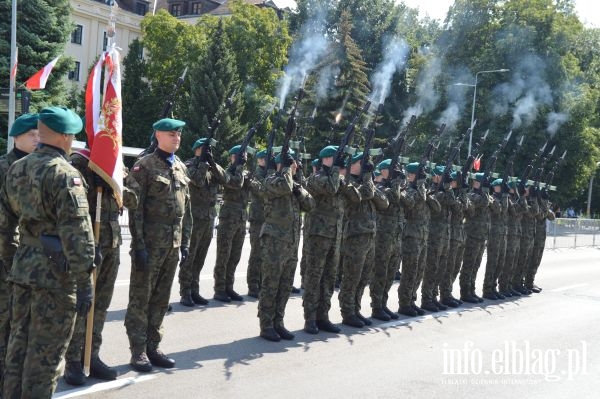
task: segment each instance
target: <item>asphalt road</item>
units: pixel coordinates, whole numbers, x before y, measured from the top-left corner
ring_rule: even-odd
[[[313,336],[303,333],[302,300],[300,295],[292,295],[287,307],[286,326],[296,334],[295,341],[271,343],[258,338],[257,301],[251,298],[240,304],[222,304],[212,301],[207,307],[185,308],[179,304],[178,283],[174,281],[171,299],[174,310],[165,317],[165,334],[161,348],[178,362],[176,368],[170,370],[158,369],[148,374],[133,372],[128,364],[130,355],[123,321],[128,298],[129,258],[128,253],[129,241],[122,246],[122,263],[105,329],[101,356],[106,363],[117,367],[120,375],[115,382],[102,382],[90,379],[85,387],[73,388],[61,381],[54,398],[245,398],[389,398],[393,397],[428,398],[513,397],[542,398],[596,398],[600,385],[600,249],[546,250],[538,276],[538,284],[543,287],[542,293],[515,300],[493,301],[415,318],[405,318],[387,323],[377,322],[369,328],[359,329],[343,326],[340,335],[324,333]],[[201,293],[212,297],[212,269],[215,257],[214,241],[201,277]],[[247,240],[236,278],[236,291],[246,294],[245,269],[250,248]],[[333,322],[341,322],[336,292],[330,316]],[[396,282],[390,296],[389,308],[397,309]],[[363,299],[364,313],[370,314],[369,297],[366,293]]]

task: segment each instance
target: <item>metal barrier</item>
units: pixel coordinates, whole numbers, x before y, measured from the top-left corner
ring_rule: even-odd
[[[561,218],[552,221],[548,221],[546,226],[547,228],[546,249],[570,248],[585,247],[591,247],[600,246],[600,219]]]

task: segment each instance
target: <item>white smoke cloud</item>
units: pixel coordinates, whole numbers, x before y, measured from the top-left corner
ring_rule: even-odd
[[[370,99],[374,105],[383,103],[389,94],[394,73],[402,71],[406,67],[407,56],[410,48],[404,39],[395,37],[387,39],[387,43],[384,46],[382,62],[376,67],[371,79],[371,85],[373,89]]]

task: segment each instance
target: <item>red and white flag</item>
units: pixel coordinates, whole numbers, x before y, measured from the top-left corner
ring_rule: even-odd
[[[112,188],[119,206],[122,206],[123,177],[122,130],[121,76],[118,52],[115,48],[101,54],[100,58],[92,70],[88,79],[86,91],[86,129],[90,153],[89,160],[89,167],[106,181]],[[103,99],[100,91],[102,68],[104,68],[105,83]]]
[[[26,87],[31,90],[44,89],[47,82],[49,76],[52,70],[56,64],[60,56],[55,58],[48,64],[28,79],[25,83]]]
[[[11,70],[11,74],[10,78],[15,80],[16,81],[17,70],[18,62],[18,46],[16,49],[15,60],[15,62]]]

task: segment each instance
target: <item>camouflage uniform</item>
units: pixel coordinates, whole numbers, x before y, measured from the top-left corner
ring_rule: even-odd
[[[527,212],[528,206],[525,197],[521,197],[511,194],[509,200],[509,206],[507,216],[507,236],[506,253],[503,267],[498,277],[499,291],[502,293],[509,293],[514,288],[511,283],[515,268],[518,261],[518,257],[519,253],[522,236],[521,222],[524,212]]]
[[[192,224],[189,184],[186,167],[176,156],[172,162],[167,159],[170,155],[157,148],[154,152],[139,159],[134,166],[130,175],[138,184],[139,206],[130,215],[130,229],[132,237],[132,263],[130,279],[129,301],[125,318],[125,325],[132,353],[152,352],[157,350],[163,335],[162,322],[168,307],[171,289],[179,258],[179,247],[189,247]],[[140,269],[136,264],[135,251],[148,250],[147,270]]]
[[[262,225],[264,221],[264,204],[261,195],[260,190],[251,190],[251,201],[249,209],[249,214],[248,218],[250,223],[249,230],[251,249],[248,262],[247,273],[247,283],[249,292],[254,293],[258,293],[260,287],[261,277],[260,273],[261,269],[261,246],[260,233]],[[267,171],[266,167],[257,166],[255,171],[254,178],[258,183],[262,183],[266,177]]]
[[[222,168],[216,164],[214,169],[206,162],[201,161],[200,157],[195,157],[185,162],[190,180],[189,188],[191,203],[191,212],[193,219],[193,225],[188,258],[181,263],[178,276],[181,297],[199,293],[199,286],[200,273],[203,267],[213,235],[216,212],[215,208],[219,184],[225,184],[228,180],[228,176]]]
[[[459,279],[461,297],[475,296],[475,284],[477,272],[480,266],[489,233],[490,221],[489,208],[494,199],[487,193],[481,190],[472,190],[468,196],[471,203],[472,207],[467,210],[465,229],[467,238],[466,240],[463,261]]]
[[[13,285],[11,331],[7,351],[4,377],[3,398],[50,398],[55,389],[58,376],[57,370],[71,337],[75,320],[76,302],[76,289],[83,290],[91,286],[90,272],[94,257],[94,243],[85,184],[80,173],[68,163],[66,153],[56,147],[40,144],[35,152],[14,164],[9,171],[0,196],[0,258],[5,265],[12,265],[9,280]],[[60,240],[67,267],[58,264],[45,255],[39,237],[43,234],[57,236]],[[13,238],[18,224],[20,234],[18,247]]]
[[[539,212],[535,219],[535,236],[532,255],[525,273],[525,287],[529,289],[533,288],[535,277],[543,255],[546,241],[546,220],[554,220],[555,216],[549,205],[548,201],[538,197]]]
[[[306,236],[303,245],[306,250],[306,269],[304,275],[304,288],[303,303],[305,320],[329,320],[328,313],[331,307],[331,298],[333,294],[340,254],[344,205],[345,180],[339,173],[339,169],[336,165],[330,168],[322,166],[319,171],[308,178],[307,189],[316,201],[316,206],[310,214],[310,222],[305,229]]]
[[[460,189],[455,191],[456,198],[451,208],[450,225],[450,236],[447,256],[445,259],[446,264],[441,282],[439,287],[440,291],[440,296],[442,300],[452,298],[453,285],[461,268],[464,252],[466,239],[466,235],[464,227],[464,222],[465,214],[470,205],[470,201],[465,190]],[[443,257],[440,262],[444,262]]]
[[[523,287],[525,274],[528,266],[528,263],[532,255],[534,241],[535,239],[535,219],[540,211],[536,200],[526,197],[528,207],[527,211],[523,213],[521,224],[522,236],[518,256],[515,263],[514,270],[511,281],[511,284],[514,289],[518,289]]]
[[[298,196],[292,193],[293,182],[290,168],[284,167],[281,171],[266,177],[263,183],[265,220],[260,233],[262,260],[261,274],[262,278],[259,296],[258,313],[261,329],[283,327],[285,308],[291,292],[298,257],[297,253],[300,235],[300,210],[309,211],[314,207],[314,201],[310,194],[300,187]]]
[[[339,295],[340,308],[342,317],[345,318],[360,313],[362,296],[369,281],[375,251],[374,239],[376,228],[376,211],[375,204],[382,207],[387,207],[389,203],[383,194],[373,186],[372,173],[365,173],[361,178],[351,174],[347,184],[354,187],[358,195],[347,198],[345,213],[346,219],[343,232],[344,242],[343,240],[342,262],[343,272]]]
[[[493,203],[491,203],[489,208],[490,212],[490,222],[489,239],[487,243],[487,257],[485,274],[484,278],[483,293],[485,295],[493,294],[497,292],[497,281],[503,266],[506,252],[507,234],[506,216],[508,211],[508,193],[493,193]]]
[[[233,291],[235,271],[239,262],[246,233],[246,222],[248,218],[247,207],[252,183],[243,169],[243,165],[229,166],[226,172],[228,176],[228,182],[224,184],[223,201],[219,214],[219,221],[217,233],[217,255],[214,270],[214,293]]]
[[[369,287],[370,291],[372,309],[381,309],[387,306],[388,294],[393,282],[400,258],[402,247],[402,234],[405,222],[404,217],[404,208],[402,205],[401,198],[404,194],[401,190],[402,181],[398,179],[394,179],[391,181],[385,181],[379,184],[378,188],[385,196],[389,202],[388,208],[377,208],[377,229],[375,245],[375,253],[371,283]]]

